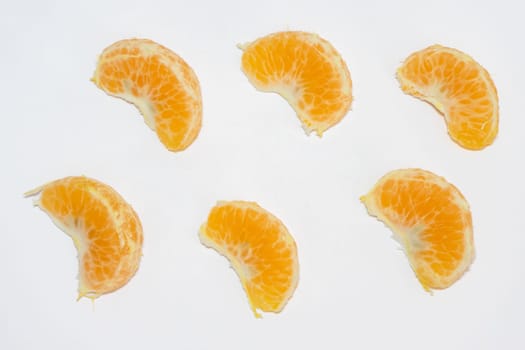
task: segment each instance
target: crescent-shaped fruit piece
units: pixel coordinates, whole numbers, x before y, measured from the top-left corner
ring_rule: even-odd
[[[196,138],[201,128],[202,112],[202,100],[199,82],[192,68],[179,56],[163,46],[148,39],[125,39],[117,42],[104,49],[98,60],[97,66],[92,81],[101,89],[110,95],[121,98],[135,105],[141,113],[147,125],[156,132],[160,140],[169,151],[180,151],[186,149]]]
[[[141,224],[137,215],[130,205],[111,187],[96,180],[81,176],[63,178],[46,184],[26,193],[26,196],[35,196],[34,204],[44,211],[60,229],[72,238],[78,253],[79,264],[78,285],[79,298],[84,297],[94,299],[104,294],[112,292],[124,286],[134,275],[138,269],[142,253],[143,234]]]
[[[277,313],[282,310],[296,288],[299,276],[299,268],[296,243],[282,222],[273,215],[253,202],[232,201],[230,202],[220,202],[210,210],[207,222],[202,225],[199,234],[201,242],[206,246],[214,249],[228,259],[239,277],[249,300],[250,306],[256,317],[261,317],[257,310]]]
[[[426,290],[447,288],[459,279],[470,266],[474,258],[474,248],[471,213],[467,202],[458,189],[443,178],[425,170],[417,169],[403,169],[393,171],[382,177],[368,194],[360,198],[365,205],[369,214],[376,217],[384,223],[393,231],[394,237],[402,246],[411,266],[420,282]]]
[[[296,113],[307,133],[315,131],[319,137],[328,129],[336,124],[346,115],[350,108],[352,100],[352,84],[351,77],[346,64],[341,56],[329,42],[315,34],[297,31],[288,31],[270,34],[252,42],[238,46],[244,51],[242,57],[242,69],[250,82],[257,90],[268,92],[276,92],[286,99]]]
[[[453,141],[466,149],[479,150],[493,143],[498,131],[499,112],[497,90],[488,72],[470,56],[458,50],[438,45],[434,45],[411,54],[397,71],[397,78],[403,91],[430,103],[443,115],[447,126],[448,132]]]

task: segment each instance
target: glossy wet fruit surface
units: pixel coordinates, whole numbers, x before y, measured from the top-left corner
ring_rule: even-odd
[[[447,288],[459,279],[470,266],[474,258],[474,249],[472,221],[469,205],[458,189],[443,178],[428,171],[417,169],[401,169],[390,172],[381,178],[368,194],[361,197],[361,201],[365,204],[369,214],[376,217],[391,229],[395,238],[402,246],[411,266],[420,282],[426,290]]]
[[[444,117],[450,137],[458,144],[466,149],[479,150],[493,143],[498,133],[499,113],[499,104],[496,88],[488,72],[470,56],[458,50],[438,45],[434,45],[409,55],[397,72],[397,78],[404,92],[426,101],[433,105]]]
[[[238,275],[249,300],[250,305],[256,317],[261,317],[257,310],[268,312],[280,312],[291,297],[297,285],[299,276],[299,267],[296,244],[294,240],[282,222],[273,215],[255,203],[242,201],[220,202],[211,209],[206,223],[202,225],[199,236],[202,243],[206,246],[212,248],[227,258]]]
[[[171,151],[180,151],[186,149],[195,140],[199,133],[202,121],[202,101],[199,81],[192,68],[179,56],[162,45],[147,39],[127,39],[116,42],[105,49],[99,57],[96,70],[92,79],[95,84],[109,95],[121,98],[135,105],[141,113],[147,125],[156,132],[158,137],[167,149]]]
[[[240,46],[243,51],[242,60],[242,70],[256,89],[268,92],[276,92],[286,99],[296,113],[307,133],[314,131],[320,136],[327,130],[339,122],[349,111],[352,100],[352,81],[346,64],[341,56],[329,42],[316,34],[297,31],[275,33],[265,36],[254,41]]]
[[[133,208],[113,189],[109,186],[96,180],[82,176],[75,176],[56,180],[30,191],[25,196],[34,196],[34,204],[45,212],[59,228],[72,238],[78,253],[79,267],[78,277],[79,281],[78,290],[79,298],[86,297],[94,299],[104,294],[112,292],[124,286],[135,274],[138,269],[142,254],[143,233],[141,223]]]

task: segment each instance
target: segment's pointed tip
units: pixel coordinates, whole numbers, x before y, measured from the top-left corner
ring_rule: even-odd
[[[258,312],[256,308],[252,306],[252,311],[256,319],[262,319],[262,317],[261,313]]]
[[[235,46],[242,51],[245,51],[249,44],[250,43],[245,43],[243,44],[239,43]]]
[[[434,295],[433,291],[427,284],[420,280],[418,276],[415,277],[418,277],[418,280],[421,285],[425,291],[426,292],[432,296]]]
[[[98,295],[94,295],[89,292],[85,291],[80,291],[79,289],[77,298],[76,300],[77,302],[84,297],[90,299],[91,301],[93,312],[95,309],[95,299],[96,299],[100,296]]]
[[[307,136],[311,136],[310,135],[313,130],[308,124],[307,126],[307,123],[302,120],[300,121],[302,121],[301,126],[302,127],[304,131]]]
[[[424,289],[429,295],[433,296],[434,294],[433,290],[427,286],[426,285],[422,285]]]
[[[23,193],[24,198],[30,197],[36,195],[42,191],[43,187],[44,186],[39,186],[39,187],[32,189]]]
[[[240,275],[239,275],[242,284],[245,291],[246,291],[248,298],[249,305],[252,312],[256,319],[261,319],[262,317],[262,315],[258,312],[258,308],[255,304],[254,306],[254,301],[251,297],[246,284],[242,276]],[[232,267],[235,271],[240,272],[240,271],[235,268],[235,266],[232,266]]]

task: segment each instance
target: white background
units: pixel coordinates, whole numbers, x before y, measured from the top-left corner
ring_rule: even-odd
[[[519,1],[397,1],[174,1],[130,1],[9,1],[0,10],[2,125],[0,154],[2,161],[2,260],[0,349],[507,349],[525,349],[525,293],[524,154],[525,148],[523,10]],[[386,171],[407,167],[421,167],[443,176],[461,190],[471,205],[477,257],[469,272],[451,288],[429,295],[419,285],[396,241],[385,226],[369,216],[359,200]],[[93,307],[87,298],[76,303],[76,254],[72,241],[22,194],[29,189],[60,177],[85,174],[113,186],[138,211],[144,227],[144,256],[138,273],[123,289],[98,299]],[[235,46],[269,33],[289,29],[315,32],[327,39],[341,52],[351,72],[354,86],[352,110],[340,124],[326,132],[322,139],[305,135],[293,111],[279,95],[256,92],[239,69],[241,53]],[[193,145],[182,153],[167,152],[133,106],[105,94],[89,81],[101,50],[116,40],[131,37],[151,38],[181,55],[194,69],[201,82],[204,110],[202,131]],[[297,241],[301,268],[298,289],[282,313],[255,319],[236,275],[223,257],[199,244],[197,230],[216,200],[254,200],[281,218]],[[434,43],[455,47],[471,55],[491,73],[500,97],[500,132],[494,144],[481,152],[463,150],[449,139],[442,117],[430,106],[401,92],[393,73],[407,55]]]

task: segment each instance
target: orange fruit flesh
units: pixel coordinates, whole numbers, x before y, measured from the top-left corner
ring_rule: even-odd
[[[268,35],[251,43],[239,46],[244,50],[242,58],[242,69],[252,84],[260,91],[275,92],[284,97],[296,112],[307,134],[313,130],[320,136],[329,128],[338,123],[346,114],[350,108],[352,100],[352,84],[350,74],[346,65],[340,55],[329,42],[314,34],[302,32],[281,32]]]
[[[79,265],[79,298],[86,297],[94,299],[104,294],[117,290],[127,283],[137,270],[140,262],[143,241],[141,224],[138,217],[129,204],[124,201],[121,196],[110,187],[98,181],[84,177],[69,177],[54,181],[27,193],[28,196],[36,196],[34,204],[47,213],[58,227],[72,238],[78,253]]]
[[[436,175],[420,169],[405,169],[391,172],[383,177],[366,196],[361,198],[370,215],[374,216],[383,222],[393,231],[395,239],[400,242],[419,281],[426,290],[447,288],[460,278],[473,261],[474,255],[471,214],[468,204],[457,188]]]
[[[292,295],[297,285],[299,269],[296,246],[295,242],[282,223],[271,214],[260,207],[256,203],[237,201],[232,202],[219,202],[210,212],[207,222],[202,225],[199,236],[202,243],[206,246],[214,249],[227,258],[238,275],[244,288],[255,316],[261,317],[257,310],[268,312],[280,312]]]
[[[448,132],[452,139],[462,147],[473,150],[478,150],[492,144],[498,132],[499,115],[497,91],[487,71],[469,56],[457,50],[438,45],[434,45],[409,56],[397,72],[397,77],[404,92],[429,102],[445,117]]]
[[[92,79],[96,85],[110,95],[121,98],[135,105],[143,116],[147,125],[156,132],[161,142],[171,151],[181,151],[188,147],[196,138],[201,128],[202,112],[202,101],[199,82],[191,67],[180,57],[166,48],[150,40],[144,39],[130,39],[117,42],[105,49],[99,59],[96,70]]]

